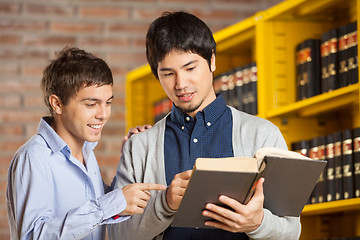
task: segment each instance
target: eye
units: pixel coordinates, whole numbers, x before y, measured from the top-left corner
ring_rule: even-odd
[[[85,105],[88,107],[93,107],[97,104],[93,103],[89,103]]]
[[[195,69],[195,65],[194,67],[191,67],[187,68],[187,71],[191,71]]]
[[[163,76],[165,77],[173,75],[174,74],[170,72],[168,73],[164,73]]]
[[[110,106],[112,103],[112,101],[107,101],[106,104],[108,106]]]

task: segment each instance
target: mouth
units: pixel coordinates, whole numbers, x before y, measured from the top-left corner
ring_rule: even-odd
[[[101,129],[102,125],[103,124],[88,124],[87,126],[95,130],[97,130]]]
[[[177,96],[179,97],[181,101],[187,102],[191,100],[194,96],[195,93],[193,92],[189,93],[179,94]]]

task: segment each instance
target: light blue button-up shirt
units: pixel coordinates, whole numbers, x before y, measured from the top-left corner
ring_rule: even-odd
[[[12,239],[95,239],[99,240],[105,238],[105,224],[116,223],[127,219],[129,217],[121,217],[115,221],[112,217],[126,209],[126,201],[120,188],[104,195],[104,187],[99,168],[93,150],[97,143],[84,142],[83,151],[86,167],[71,155],[70,148],[57,134],[47,122],[48,118],[43,118],[40,122],[37,135],[35,135],[17,151],[9,167],[7,193],[7,206],[11,235]]]

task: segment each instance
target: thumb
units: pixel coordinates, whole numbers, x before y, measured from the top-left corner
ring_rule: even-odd
[[[254,196],[254,197],[258,197],[262,196],[263,198],[263,184],[265,180],[264,177],[261,177],[258,181],[256,185]]]

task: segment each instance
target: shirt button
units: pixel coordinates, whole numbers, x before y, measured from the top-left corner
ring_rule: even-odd
[[[194,138],[193,141],[195,143],[199,142],[198,141],[198,139]]]
[[[184,119],[186,119],[186,121],[190,121],[190,117],[188,116]]]
[[[181,128],[183,131],[185,127],[183,126]]]
[[[209,126],[211,126],[211,122],[207,122],[207,126],[211,127]]]

